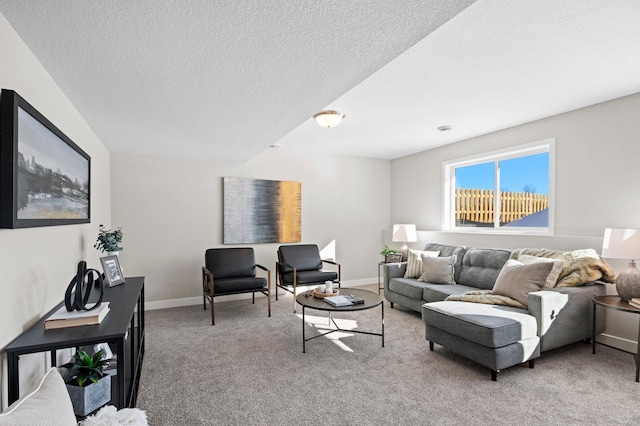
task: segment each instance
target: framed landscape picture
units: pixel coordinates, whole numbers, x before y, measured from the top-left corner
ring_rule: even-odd
[[[17,228],[85,223],[90,223],[90,157],[61,131],[14,91],[3,89],[0,96],[0,228]]]

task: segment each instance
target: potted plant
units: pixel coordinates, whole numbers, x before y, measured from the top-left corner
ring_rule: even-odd
[[[80,350],[77,351],[71,362],[65,364],[60,367],[67,370],[63,377],[69,394],[71,398],[75,414],[79,416],[85,416],[111,401],[111,376],[105,374],[104,369],[108,364],[110,360],[104,358],[104,352],[102,349],[89,356],[86,351]]]
[[[401,260],[401,253],[397,250],[390,248],[389,248],[386,244],[380,253],[380,254],[384,256],[385,258],[385,263],[389,263],[400,262]]]
[[[122,242],[123,237],[123,233],[122,228],[118,227],[119,228],[113,230],[105,228],[104,225],[100,224],[99,229],[97,240],[93,247],[103,252],[107,252],[108,255],[118,254],[123,248],[118,245]]]

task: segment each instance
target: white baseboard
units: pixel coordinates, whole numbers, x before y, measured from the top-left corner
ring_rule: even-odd
[[[637,353],[637,348],[638,346],[636,342],[631,340],[626,339],[616,336],[603,333],[596,337],[596,342],[602,343],[627,352]]]
[[[201,295],[196,297],[193,297],[177,299],[172,299],[166,300],[145,302],[145,310],[153,310],[189,306],[203,304],[203,299]],[[377,278],[371,278],[369,279],[365,279],[345,281],[341,281],[341,286],[346,288],[375,283],[377,283]],[[224,296],[220,296],[215,298],[216,303],[226,301],[247,299],[253,296],[249,293],[245,294],[232,295]],[[280,290],[278,296],[291,294],[290,293]],[[266,297],[260,293],[256,293],[256,297]],[[274,291],[272,287],[272,294]]]

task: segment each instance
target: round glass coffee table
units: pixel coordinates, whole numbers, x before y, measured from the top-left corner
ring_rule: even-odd
[[[343,296],[350,295],[364,300],[364,304],[355,304],[337,307],[330,304],[321,298],[317,298],[313,296],[313,289],[308,291],[303,292],[297,295],[296,300],[302,307],[302,323],[303,353],[306,353],[306,342],[313,339],[324,336],[333,332],[339,331],[351,333],[367,334],[381,337],[382,341],[382,347],[384,347],[384,304],[381,296],[375,293],[365,290],[346,288],[339,289],[339,295]],[[333,312],[351,312],[371,309],[378,306],[381,307],[381,333],[356,330],[344,330],[339,328],[332,316]],[[329,319],[336,328],[327,331],[321,334],[306,338],[305,332],[305,314],[307,308],[317,310],[329,312]]]

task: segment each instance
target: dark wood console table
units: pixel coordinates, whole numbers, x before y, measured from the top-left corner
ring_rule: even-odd
[[[110,302],[110,311],[101,324],[95,325],[48,330],[44,330],[44,321],[49,315],[62,306],[64,301],[55,307],[36,324],[12,341],[6,348],[8,371],[8,399],[9,405],[19,398],[19,357],[23,354],[50,352],[52,366],[56,365],[56,351],[60,349],[75,348],[103,343],[109,344],[117,358],[116,375],[112,376],[112,397],[110,404],[119,408],[134,407],[136,403],[137,393],[144,354],[144,277],[129,277],[124,284],[113,287],[105,287],[104,302]]]

